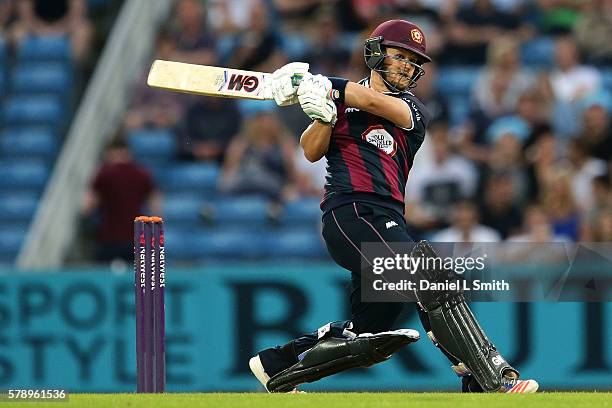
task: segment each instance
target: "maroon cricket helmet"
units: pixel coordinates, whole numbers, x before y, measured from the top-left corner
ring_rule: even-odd
[[[424,62],[431,62],[431,58],[426,53],[426,41],[423,31],[416,25],[408,21],[402,20],[389,20],[378,25],[371,34],[370,39],[382,37],[381,45],[404,49],[413,52],[423,58]]]

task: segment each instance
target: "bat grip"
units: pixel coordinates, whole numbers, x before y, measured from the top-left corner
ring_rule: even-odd
[[[297,73],[292,76],[292,85],[295,87],[299,86],[300,83],[303,78],[303,74],[299,73]]]

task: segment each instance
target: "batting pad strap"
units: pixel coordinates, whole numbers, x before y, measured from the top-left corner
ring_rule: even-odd
[[[287,392],[293,389],[298,385],[307,382],[312,382],[331,375],[353,368],[366,367],[385,361],[395,352],[402,347],[419,339],[419,333],[409,329],[403,329],[394,331],[372,334],[362,334],[352,339],[336,337],[325,337],[312,348],[304,353],[299,362],[272,377],[265,386],[271,392]]]

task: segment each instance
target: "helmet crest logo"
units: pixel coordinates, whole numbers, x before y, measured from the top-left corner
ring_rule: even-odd
[[[419,44],[421,44],[423,40],[423,35],[420,30],[416,29],[412,29],[411,32],[411,39]]]

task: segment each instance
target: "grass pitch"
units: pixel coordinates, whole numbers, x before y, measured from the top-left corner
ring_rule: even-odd
[[[180,394],[176,393],[162,394],[70,394],[67,405],[90,408],[124,407],[135,408],[179,407],[184,408],[199,407],[222,408],[238,408],[242,407],[255,408],[319,408],[323,407],[344,408],[404,408],[437,407],[468,408],[489,407],[519,407],[523,408],[538,407],[569,407],[573,408],[590,407],[612,407],[612,393],[591,393],[581,392],[559,393],[543,393],[528,395],[436,393],[353,393],[268,394],[262,393],[204,393]],[[56,402],[44,403],[36,402],[34,403],[14,403],[2,404],[2,407],[12,406],[21,407],[30,406],[40,408],[45,406],[60,408],[66,405]]]

